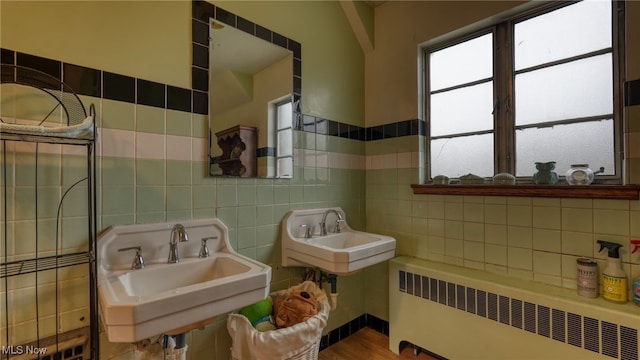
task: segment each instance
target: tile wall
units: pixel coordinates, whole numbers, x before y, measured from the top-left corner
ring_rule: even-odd
[[[629,240],[640,238],[640,201],[616,200],[475,196],[414,195],[410,187],[419,177],[421,172],[418,149],[423,140],[419,135],[412,140],[384,139],[367,142],[367,178],[366,183],[367,231],[386,233],[398,239],[397,254],[415,256],[425,259],[467,267],[568,288],[576,289],[576,259],[580,257],[596,258],[603,267],[607,252],[600,253],[596,240],[600,239],[618,242],[624,245],[621,255],[626,273],[632,277],[640,276],[640,252],[631,255]],[[627,101],[627,124],[637,123],[638,106]],[[638,142],[627,143],[628,149],[637,147]],[[628,138],[636,135],[628,132]]]
[[[212,178],[206,176],[208,136],[207,116],[201,113],[191,90],[174,87],[145,80],[69,64],[2,48],[2,61],[41,69],[74,85],[85,105],[94,104],[98,115],[97,175],[98,197],[98,232],[111,225],[166,221],[217,216],[229,227],[232,246],[241,253],[273,267],[272,290],[284,289],[301,280],[301,269],[288,269],[280,267],[279,234],[280,219],[291,209],[335,206],[341,206],[347,214],[351,227],[364,229],[365,167],[370,160],[365,156],[365,140],[374,131],[379,130],[383,137],[399,139],[419,132],[417,120],[398,123],[399,130],[368,129],[305,114],[294,133],[295,177],[291,180]],[[334,329],[322,340],[325,345],[335,342],[364,325],[374,326],[384,331],[386,322],[372,315],[363,318],[365,300],[359,284],[366,275],[363,273],[339,280],[340,306],[332,315],[328,330]],[[221,320],[201,331],[194,331],[188,335],[190,357],[216,352],[221,357],[226,356],[230,344],[225,321]],[[87,318],[88,297],[78,279],[86,279],[87,273],[77,270],[61,272],[66,287],[74,286],[73,297],[65,297],[71,303],[60,305],[69,309],[61,316],[65,319]],[[101,334],[101,358],[127,359],[145,355],[128,344],[112,344]],[[44,281],[41,276],[36,287],[36,279],[3,289],[10,292],[10,299],[20,299],[39,288],[52,286],[54,280]],[[83,161],[79,153],[62,162],[57,159],[62,150],[54,149],[51,157],[40,158],[40,163],[55,173],[69,171],[69,162]],[[66,206],[69,225],[64,229],[69,235],[86,224],[73,216],[86,204],[74,202]],[[14,151],[16,158],[31,158],[30,149],[18,147],[5,150]],[[34,321],[14,315],[10,320],[12,331],[18,331],[14,322]],[[16,163],[16,182],[24,185],[27,179],[20,176],[22,172]],[[64,328],[72,329],[83,324],[67,320]],[[16,255],[27,255],[33,250],[16,250]],[[48,307],[49,298],[38,302],[38,306]],[[79,238],[73,246],[87,246]],[[35,332],[30,327],[23,340]],[[32,305],[20,305],[26,312]],[[57,180],[59,176],[45,176]]]

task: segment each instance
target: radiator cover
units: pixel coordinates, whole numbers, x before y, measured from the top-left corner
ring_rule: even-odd
[[[574,290],[564,289],[530,281],[515,279],[464,268],[407,257],[398,257],[390,260],[390,285],[389,344],[391,351],[398,354],[400,342],[406,341],[446,358],[456,359],[607,359],[638,360],[638,328],[640,324],[640,308],[630,303],[625,305],[613,304],[601,299],[589,299],[578,296]]]

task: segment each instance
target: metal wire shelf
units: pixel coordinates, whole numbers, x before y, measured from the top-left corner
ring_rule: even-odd
[[[87,286],[89,294],[89,339],[85,359],[99,359],[99,335],[97,285],[97,264],[95,250],[96,232],[96,139],[95,106],[90,106],[91,127],[85,125],[87,114],[82,102],[72,89],[60,79],[34,69],[3,63],[0,67],[0,83],[10,89],[14,87],[21,91],[8,92],[10,96],[3,96],[3,102],[16,103],[17,99],[25,102],[34,101],[35,109],[28,119],[0,119],[4,126],[0,130],[0,192],[0,221],[4,224],[1,229],[0,242],[4,255],[0,259],[0,277],[3,287],[0,313],[11,314],[13,306],[20,310],[24,305],[35,309],[35,328],[26,334],[20,334],[11,328],[15,325],[11,317],[5,317],[1,326],[5,328],[0,343],[9,344],[34,340],[41,347],[48,338],[54,339],[56,350],[62,345],[69,331],[62,332],[60,322],[62,318],[60,301],[64,298],[62,279],[56,274],[53,292],[55,307],[55,326],[39,321],[44,315],[39,315],[40,303],[37,292],[25,299],[26,303],[9,301],[9,296],[16,287],[7,278],[27,274],[53,270],[83,264],[87,265],[89,277],[78,282],[79,287]],[[28,259],[10,255],[8,245],[15,234],[7,224],[16,219],[7,219],[8,206],[14,206],[8,194],[15,194],[16,182],[9,179],[9,175],[13,174],[17,165],[14,157],[8,160],[6,156],[14,156],[16,149],[6,145],[12,141],[69,145],[82,145],[86,147],[86,176],[65,189],[66,184],[61,182],[59,189],[61,197],[57,205],[57,212],[55,234],[50,234],[51,228],[46,234],[36,226],[33,242],[28,242],[30,238],[18,240],[35,244],[35,254]],[[87,220],[87,246],[84,251],[64,250],[59,239],[62,233],[60,228],[62,203],[68,192],[81,182],[86,182]],[[43,186],[38,182],[40,169],[46,166],[39,163],[40,149],[36,146],[22,152],[33,157],[34,193],[35,203],[55,212],[55,202],[38,201]],[[79,152],[67,152],[60,147],[60,154],[74,158],[85,157]],[[34,206],[33,221],[40,222],[38,206]],[[32,93],[30,87],[42,91],[52,97],[41,96],[40,92]],[[46,251],[38,248],[38,239],[43,239]],[[38,126],[47,128],[41,132],[30,128]],[[8,360],[11,356],[2,352],[0,358]],[[41,284],[36,274],[35,281],[37,287]],[[60,164],[60,170],[65,163],[64,159]],[[79,191],[78,196],[86,197]],[[38,94],[30,97],[25,95]],[[38,125],[32,125],[39,120]]]
[[[0,263],[0,278],[8,277],[31,273],[88,263],[93,260],[92,254],[88,252],[80,252],[74,253],[21,260],[4,263]]]

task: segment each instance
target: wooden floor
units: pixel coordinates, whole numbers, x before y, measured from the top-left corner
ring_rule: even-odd
[[[339,342],[323,350],[319,354],[319,360],[391,360],[402,359],[425,360],[436,360],[436,359],[421,352],[416,358],[413,347],[407,347],[401,350],[400,356],[395,354],[389,350],[389,340],[387,336],[369,328],[363,328],[354,334]]]

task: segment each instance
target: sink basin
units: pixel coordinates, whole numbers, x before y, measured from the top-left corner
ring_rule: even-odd
[[[326,272],[338,275],[348,275],[359,271],[367,267],[390,259],[394,256],[396,242],[394,238],[383,235],[358,231],[351,229],[345,220],[340,226],[341,233],[329,233],[323,236],[319,235],[319,225],[326,210],[332,211],[327,217],[327,226],[329,231],[335,228],[337,217],[333,212],[334,210],[344,214],[341,208],[328,208],[290,211],[285,217],[282,223],[282,256],[283,266],[307,266],[320,268]],[[304,228],[300,225],[305,225],[317,228],[307,240],[304,235]]]
[[[181,260],[174,264],[167,264],[170,234],[174,223],[168,223],[114,226],[106,230],[98,239],[98,290],[101,319],[109,341],[131,343],[164,334],[175,334],[202,327],[211,322],[218,316],[262,300],[268,296],[271,277],[271,267],[236,253],[230,246],[228,240],[228,228],[217,219],[182,221],[191,241],[178,243]],[[140,245],[146,266],[138,270],[130,269],[134,252],[120,252],[118,249]],[[201,238],[219,236],[207,242],[211,255],[206,258],[198,258]]]
[[[364,248],[362,245],[369,244],[373,242],[380,241],[381,237],[371,234],[353,231],[349,231],[347,232],[329,234],[325,236],[315,238],[307,239],[307,243],[315,245],[335,249],[343,249],[359,247]]]
[[[143,297],[162,293],[166,291],[178,292],[178,289],[187,286],[195,285],[231,276],[242,274],[247,272],[251,269],[249,265],[243,263],[225,254],[215,254],[217,255],[202,260],[196,259],[188,259],[171,266],[166,266],[162,264],[154,264],[138,271],[129,271],[117,277],[124,288],[127,295]]]

